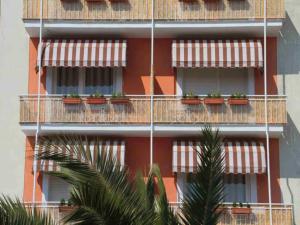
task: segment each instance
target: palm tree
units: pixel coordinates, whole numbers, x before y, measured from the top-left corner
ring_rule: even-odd
[[[181,218],[185,225],[216,225],[222,212],[218,210],[221,202],[223,202],[224,196],[223,197],[224,189],[223,179],[224,173],[224,157],[221,146],[221,139],[218,131],[214,133],[210,127],[205,127],[202,132],[201,141],[201,151],[197,153],[200,158],[200,162],[197,167],[197,171],[192,179],[192,183],[184,200],[183,204]]]
[[[92,149],[86,144],[87,140],[79,137],[56,137],[57,141],[42,140],[46,144],[43,152],[36,157],[40,160],[54,160],[61,170],[57,172],[49,172],[50,175],[55,176],[64,180],[71,185],[70,200],[75,207],[73,211],[62,220],[66,223],[70,222],[80,225],[169,225],[190,224],[216,225],[220,214],[217,209],[222,200],[223,182],[223,160],[218,132],[214,134],[210,128],[204,128],[202,140],[203,145],[201,153],[198,153],[201,161],[195,174],[194,181],[181,209],[180,218],[174,214],[168,202],[165,188],[158,165],[154,165],[150,171],[146,183],[141,172],[137,173],[135,179],[129,179],[129,172],[107,153],[102,152],[97,149]],[[33,225],[37,224],[50,225],[54,224],[48,216],[40,213],[35,209],[33,214],[29,211],[17,200],[12,200],[4,197],[0,204],[0,225]],[[96,139],[94,146],[99,146],[100,139]],[[10,222],[19,219],[25,223]],[[71,152],[78,157],[70,157]],[[14,214],[22,216],[16,218]]]
[[[25,207],[18,199],[14,200],[8,197],[6,197],[2,196],[1,198],[0,196],[0,224],[3,225],[57,225],[54,220],[52,220],[50,216],[47,214],[42,212],[35,208],[33,210]]]
[[[50,172],[51,175],[61,178],[71,185],[72,189],[70,194],[72,203],[76,206],[73,212],[64,218],[64,222],[72,222],[81,225],[89,224],[124,225],[146,224],[169,225],[178,224],[177,219],[169,207],[165,190],[158,166],[154,166],[150,172],[146,184],[140,172],[134,181],[130,181],[128,170],[120,165],[110,154],[99,151],[99,149],[91,149],[89,145],[85,145],[89,140],[78,137],[57,137],[58,140],[53,141],[44,140],[44,143],[48,143],[45,147],[46,150],[39,155],[39,159],[55,161],[61,169],[59,172]],[[158,193],[156,194],[154,190],[155,182],[155,176],[158,181]],[[93,146],[99,146],[100,139],[96,139]],[[72,153],[80,157],[73,158],[68,156]]]

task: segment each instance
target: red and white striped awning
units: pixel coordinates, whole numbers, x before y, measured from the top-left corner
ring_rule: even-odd
[[[227,141],[222,144],[225,157],[224,164],[225,162],[225,173],[230,174],[261,174],[266,172],[266,160],[264,144],[262,142],[250,141]],[[196,171],[196,168],[199,162],[200,164],[199,156],[200,155],[196,153],[201,151],[201,143],[193,141],[175,141],[173,144],[173,172],[192,173]]]
[[[262,44],[260,40],[178,40],[180,41],[174,40],[172,46],[172,63],[173,67],[186,68],[220,68],[263,67],[263,51]]]
[[[121,166],[125,166],[125,143],[124,141],[114,140],[98,140],[96,141],[92,139],[85,142],[85,146],[89,146],[91,153],[91,157],[93,158],[99,153],[100,155],[103,151],[107,154],[112,156],[115,160],[119,162]],[[59,167],[55,162],[48,160],[40,160],[34,162],[37,163],[37,170],[40,171],[46,172],[51,171],[59,171]],[[68,151],[64,148],[62,146],[60,150],[61,152],[59,153],[67,154],[74,158],[80,159],[80,156],[76,154],[76,152],[72,146],[70,145],[69,147],[70,151]],[[49,145],[49,141],[45,140],[47,141],[42,141],[38,146],[38,152],[35,153],[40,153],[45,150],[45,146],[48,144]],[[59,145],[59,143],[57,139],[50,143],[53,146],[55,143]]]
[[[41,43],[39,47],[38,60],[38,64],[40,59],[42,60],[42,66],[55,67],[126,67],[126,54],[127,42],[124,40],[121,41],[117,40],[48,40]]]

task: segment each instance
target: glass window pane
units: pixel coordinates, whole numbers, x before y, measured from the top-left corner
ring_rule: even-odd
[[[112,94],[113,90],[113,70],[110,68],[87,68],[86,71],[84,94],[93,94],[97,93],[104,94]]]
[[[243,175],[225,175],[224,180],[224,181],[225,202],[240,202],[245,203],[246,201],[246,189],[245,176]]]
[[[57,68],[57,79],[56,94],[77,94],[79,91],[79,69],[77,68],[69,68],[59,67],[61,68]]]

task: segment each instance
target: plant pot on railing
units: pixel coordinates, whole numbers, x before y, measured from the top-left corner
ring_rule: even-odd
[[[235,207],[231,209],[231,213],[234,214],[242,214],[247,215],[251,214],[252,210],[251,208],[245,207]]]
[[[191,91],[192,92],[186,93],[184,94],[182,100],[181,98],[181,103],[187,105],[197,105],[201,104],[202,100],[196,95]]]
[[[107,100],[106,102],[106,98],[102,97],[88,97],[87,100],[87,104],[97,105],[106,104]]]
[[[181,101],[182,104],[189,105],[198,105],[202,103],[202,100],[198,98],[182,98]]]
[[[114,104],[128,104],[130,101],[131,100],[122,93],[114,93],[112,96],[112,98],[110,100],[111,103]]]
[[[237,93],[233,93],[229,99],[228,100],[228,104],[231,105],[245,105],[249,104],[249,101],[246,95],[238,92]]]
[[[106,99],[102,94],[96,93],[91,95],[87,98],[87,101],[86,99],[87,104],[93,104],[95,105],[104,104],[106,103]]]
[[[75,208],[74,206],[69,206],[65,205],[63,206],[59,206],[59,212],[62,213],[68,213],[72,212]]]
[[[64,104],[73,105],[80,104],[81,102],[81,98],[77,95],[68,95],[70,96],[66,96],[63,98],[63,102]]]
[[[208,105],[219,105],[224,104],[224,99],[221,95],[220,93],[210,93],[210,95],[209,93],[205,99],[204,97],[204,103]]]
[[[241,99],[235,98],[229,98],[228,100],[228,104],[231,105],[247,105],[249,104],[249,100],[246,98],[239,98]]]

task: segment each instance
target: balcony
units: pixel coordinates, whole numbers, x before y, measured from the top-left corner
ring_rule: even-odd
[[[270,224],[269,213],[270,208],[269,208],[268,204],[251,204],[251,214],[232,214],[232,207],[228,205],[225,208],[221,216],[220,220],[218,224],[221,225],[230,225],[237,224],[241,225],[260,224]],[[293,225],[293,212],[292,205],[272,204],[272,213],[273,225]],[[177,213],[179,204],[177,203],[172,203],[172,207]]]
[[[237,1],[223,0],[209,2],[204,0],[200,0],[193,3],[187,3],[177,0],[155,0],[155,19],[162,21],[190,21],[201,20],[205,21],[222,20],[259,20],[263,19],[263,1],[259,0],[241,0]],[[76,0],[72,1],[62,0],[43,0],[43,18],[47,20],[87,20],[91,21],[95,20],[110,21],[146,21],[151,19],[151,0],[130,0],[120,3],[112,3],[108,0],[104,0],[99,2],[88,2],[85,0]],[[285,15],[284,0],[268,0],[267,14],[269,19],[283,19]],[[39,19],[40,5],[40,0],[23,0],[24,9],[23,12],[23,18],[26,20]]]
[[[98,105],[88,104],[86,97],[82,97],[80,104],[65,104],[63,100],[62,96],[42,96],[40,99],[40,124],[77,124],[86,125],[90,124],[99,125],[109,125],[113,124],[120,125],[124,124],[131,125],[150,125],[150,96],[129,96],[129,102],[122,104],[112,104],[108,97],[106,103]],[[218,105],[209,105],[202,103],[198,105],[186,105],[181,102],[181,97],[171,96],[154,96],[154,117],[153,122],[157,125],[165,124],[170,125],[180,125],[185,124],[193,125],[209,123],[219,125],[223,124],[252,125],[264,124],[264,96],[248,96],[248,103],[245,105],[230,105],[226,96],[225,103]],[[268,96],[268,121],[270,125],[282,125],[287,122],[286,99],[284,96]],[[38,104],[38,100],[37,96],[20,96],[20,124],[33,124],[37,122]]]
[[[249,215],[235,215],[231,213],[231,207],[227,207],[222,215],[220,220],[219,225],[228,225],[237,224],[241,225],[258,224],[269,224],[269,207],[265,204],[251,204],[252,213]],[[293,213],[292,206],[290,205],[275,204],[272,206],[273,220],[273,225],[293,225]],[[60,212],[59,207],[57,203],[51,203],[46,205],[38,204],[37,205],[42,211],[47,212],[57,221],[59,221],[63,218],[64,214]],[[172,207],[175,211],[178,210],[178,203],[172,203]],[[28,203],[28,207],[32,206]]]

